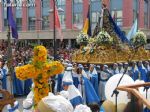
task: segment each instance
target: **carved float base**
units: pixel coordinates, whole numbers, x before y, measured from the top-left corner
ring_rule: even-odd
[[[80,49],[74,53],[73,58],[72,56],[72,61],[74,62],[81,63],[85,63],[102,64],[108,64],[124,62],[139,61],[143,61],[150,60],[150,51],[147,51],[142,47],[136,50],[131,49],[127,48],[124,50],[119,50],[109,47],[111,48],[103,47],[93,48],[94,52],[92,53],[90,53],[90,47],[89,49],[87,48],[85,53],[84,51],[84,54],[82,49]]]

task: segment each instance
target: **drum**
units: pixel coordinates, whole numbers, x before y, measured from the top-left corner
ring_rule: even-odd
[[[112,94],[118,83],[118,82],[120,79],[122,75],[123,74],[115,74],[117,75],[113,75],[107,82],[105,88],[105,93],[106,99],[112,101],[113,103],[114,105],[115,103],[115,93],[112,98],[111,96]],[[127,94],[127,92],[123,91],[121,91],[117,90],[119,91],[118,98],[117,100],[118,104],[127,104],[129,101]],[[127,85],[134,84],[134,81],[129,75],[125,74],[121,81],[119,85],[121,86],[122,85]]]

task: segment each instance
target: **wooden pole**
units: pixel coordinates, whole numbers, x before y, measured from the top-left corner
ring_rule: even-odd
[[[12,64],[13,66],[12,59],[12,53],[11,40],[11,36],[10,27],[8,24],[8,34],[7,32],[8,42],[7,55],[8,69],[9,70],[8,75],[10,82],[10,88],[11,90],[10,89],[12,95],[13,93],[13,68]]]

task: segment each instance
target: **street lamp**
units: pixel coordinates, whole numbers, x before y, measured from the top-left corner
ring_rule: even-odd
[[[54,60],[56,60],[56,34],[55,23],[56,25],[55,21],[56,17],[55,19],[56,14],[55,16],[56,6],[55,8],[56,4],[55,6],[55,0],[53,0],[54,4],[53,2],[53,9],[51,9],[47,12],[52,13],[53,11],[53,20],[54,18],[53,23],[54,21],[53,26],[53,31],[54,29],[53,34],[53,44],[54,56]],[[59,11],[57,12],[63,12],[65,11],[61,8],[56,9]]]
[[[40,28],[39,27],[39,22],[43,21],[43,18],[33,18],[30,20],[36,21],[37,27],[37,34],[38,44],[40,44],[39,33]]]

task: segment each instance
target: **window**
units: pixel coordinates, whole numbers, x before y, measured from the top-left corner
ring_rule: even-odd
[[[122,14],[122,10],[114,10],[116,11],[112,11],[112,15],[114,19],[118,26],[122,27],[123,23],[123,19],[122,16],[123,18]]]
[[[65,29],[65,16],[66,15],[63,14],[59,15],[59,17],[61,25],[62,28]]]
[[[49,7],[50,5],[50,0],[41,0],[42,7]]]
[[[99,14],[98,12],[92,12],[92,23],[97,23],[98,22]]]
[[[92,16],[91,21],[91,25],[92,29],[94,29],[98,21],[99,15],[99,13],[97,12],[92,12],[92,14],[91,18]]]
[[[148,28],[148,11],[149,13],[148,9],[149,11],[148,5],[148,1],[146,0],[144,0],[144,27],[147,28]]]
[[[42,26],[43,31],[44,30],[48,30],[49,28],[49,16],[43,16],[42,19],[43,17]]]
[[[22,18],[16,18],[17,30],[20,31],[22,30]]]
[[[35,0],[27,0],[29,4],[35,4]]]
[[[74,23],[82,23],[83,21],[82,15],[83,17],[82,13],[77,13],[75,14],[74,15]]]
[[[22,7],[22,0],[15,0],[16,9],[21,9]]]
[[[61,24],[65,24],[65,15],[59,15],[60,22]]]
[[[35,0],[26,0],[29,2],[26,4],[29,4],[29,8],[32,8],[30,7],[35,8],[33,7],[35,4]]]
[[[66,0],[57,0],[57,4],[60,5],[65,5]]]
[[[74,0],[74,3],[82,3],[84,1],[80,0]]]
[[[28,29],[31,30],[35,30],[35,19],[34,21],[32,17],[29,17],[28,22]]]
[[[73,23],[75,26],[76,27],[80,29],[82,28],[83,24],[83,17],[82,13],[75,13],[73,17]]]

